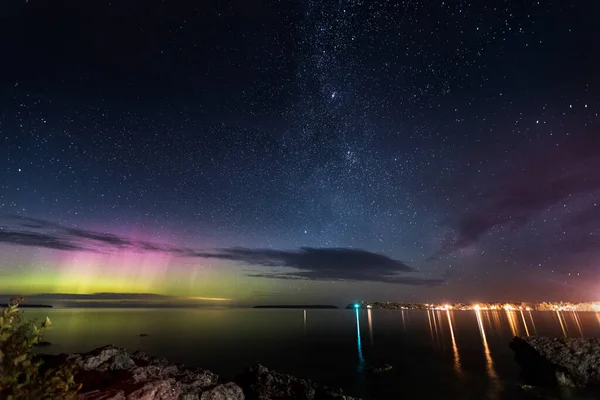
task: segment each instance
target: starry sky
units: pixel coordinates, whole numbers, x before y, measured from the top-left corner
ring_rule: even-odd
[[[342,0],[173,2],[169,1],[82,1],[18,0],[0,4],[0,274],[0,292],[75,299],[184,299],[226,305],[327,302],[342,306],[353,300],[392,301],[594,300],[600,297],[600,53],[599,2],[582,1],[386,1]]]

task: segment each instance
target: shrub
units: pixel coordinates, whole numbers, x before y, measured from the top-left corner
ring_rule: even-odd
[[[47,316],[39,328],[24,319],[22,313],[18,308],[21,299],[12,299],[6,308],[1,310],[0,319],[0,399],[17,400],[75,399],[81,386],[74,382],[75,368],[73,364],[65,364],[55,368],[49,368],[43,373],[40,368],[44,362],[33,353],[33,346],[40,342],[45,331],[51,328],[51,322]]]

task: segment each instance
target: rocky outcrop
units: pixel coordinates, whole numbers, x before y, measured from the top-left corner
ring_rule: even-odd
[[[148,399],[177,400],[181,399],[192,400],[213,400],[222,399],[243,400],[244,396],[241,388],[234,384],[223,385],[216,374],[200,368],[189,368],[182,365],[171,364],[165,359],[154,357],[142,352],[137,352],[130,354],[124,349],[113,346],[106,346],[87,353],[55,356],[43,356],[47,365],[52,366],[66,362],[73,362],[79,370],[76,376],[76,381],[82,383],[81,400],[144,400]]]
[[[600,339],[584,338],[557,338],[535,337],[515,337],[510,345],[516,356],[516,361],[522,366],[523,379],[538,385],[560,385],[588,389],[600,389]]]
[[[107,346],[85,353],[54,356],[43,355],[45,369],[67,362],[73,362],[79,368],[75,380],[82,385],[80,400],[242,400],[246,399],[267,400],[314,400],[355,400],[350,397],[344,396],[341,390],[333,390],[310,381],[271,371],[260,365],[249,369],[233,382],[224,382],[215,374],[208,370],[173,364],[163,358],[155,357],[143,352],[128,353],[125,349],[113,346]]]
[[[250,368],[236,379],[236,383],[242,387],[248,400],[273,400],[278,399],[313,400],[359,400],[345,395],[341,389],[332,389],[325,386],[319,385],[310,380],[302,379],[289,375],[276,372],[269,369],[261,365],[258,365]]]

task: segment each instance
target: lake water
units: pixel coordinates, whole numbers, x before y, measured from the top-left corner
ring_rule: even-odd
[[[530,399],[519,387],[519,368],[508,345],[513,335],[566,336],[600,337],[600,313],[584,312],[475,311],[345,310],[211,309],[66,309],[26,309],[26,317],[39,319],[46,315],[52,319],[53,329],[44,338],[54,344],[42,350],[47,353],[83,352],[108,344],[124,347],[131,351],[139,349],[178,363],[206,368],[226,378],[231,378],[249,365],[261,363],[271,368],[344,389],[349,394],[371,399],[417,398],[422,399]],[[385,363],[392,365],[394,370],[374,376],[364,371],[371,366],[379,366]],[[555,399],[581,399],[585,396],[567,391],[548,393]]]

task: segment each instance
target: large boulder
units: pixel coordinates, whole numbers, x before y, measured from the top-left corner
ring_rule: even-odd
[[[290,375],[280,373],[270,370],[262,365],[258,365],[248,369],[245,373],[237,377],[236,383],[242,387],[246,395],[246,399],[253,400],[356,400],[354,398],[344,395],[341,389],[332,389],[325,386],[319,385],[310,380],[303,379]]]
[[[67,361],[72,361],[81,369],[87,371],[92,370],[101,371],[124,370],[128,370],[136,367],[135,363],[126,350],[110,345],[109,345],[91,351],[87,353],[79,354],[72,354],[67,356]]]
[[[517,362],[522,366],[523,379],[539,385],[560,385],[579,388],[592,389],[600,389],[600,339],[584,338],[558,338],[536,337],[515,337],[510,346],[515,353]]]

